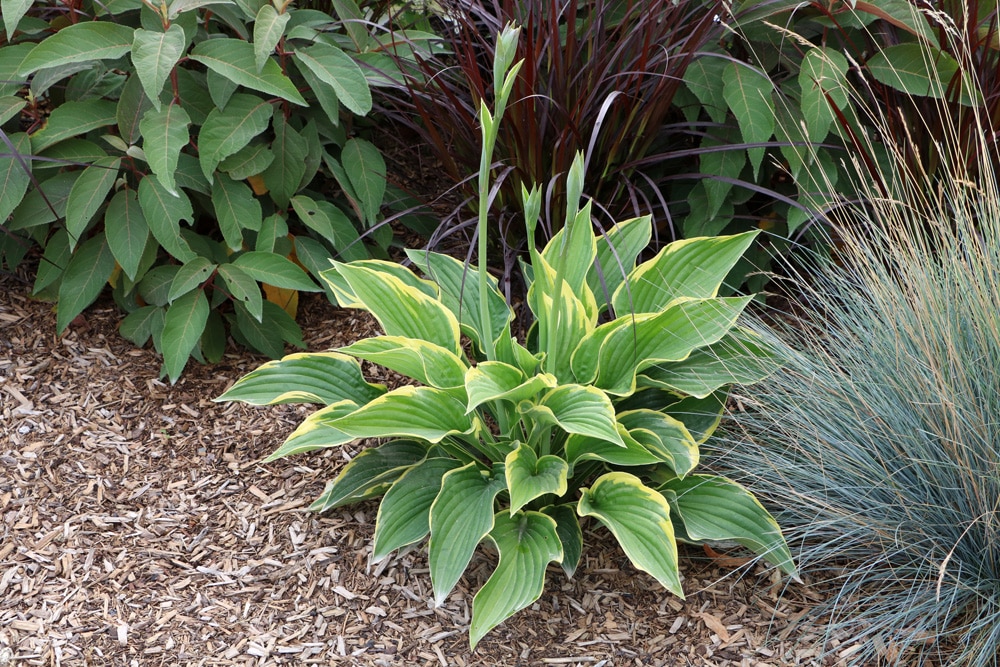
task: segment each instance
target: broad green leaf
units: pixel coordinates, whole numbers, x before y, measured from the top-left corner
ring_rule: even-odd
[[[39,262],[32,291],[33,296],[37,294],[60,279],[71,258],[71,253],[69,237],[65,229],[55,231],[46,243],[42,259]]]
[[[289,403],[317,403],[328,405],[347,400],[362,406],[385,392],[384,386],[366,383],[362,374],[359,363],[351,357],[335,352],[295,353],[278,360],[268,362],[239,380],[215,401],[241,401],[254,405],[267,405]]]
[[[230,99],[225,111],[214,109],[207,117],[198,135],[199,161],[206,179],[211,183],[215,169],[222,160],[243,148],[255,137],[261,134],[268,126],[272,113],[272,106],[265,100],[251,95],[237,94]]]
[[[46,225],[65,215],[69,194],[74,184],[82,172],[68,170],[59,172],[38,184],[25,194],[12,213],[10,220],[5,224],[8,230],[16,230]]]
[[[78,136],[95,129],[116,124],[116,104],[105,100],[66,101],[54,108],[47,121],[45,127],[31,135],[32,152],[39,153],[46,148],[71,137]]]
[[[373,144],[363,139],[352,138],[344,145],[341,155],[341,161],[347,173],[355,192],[360,199],[360,205],[367,223],[370,227],[376,222],[383,199],[386,186],[386,166],[381,154]]]
[[[644,386],[654,386],[703,399],[721,388],[733,384],[751,385],[767,377],[779,368],[783,362],[774,349],[769,346],[757,335],[742,329],[734,329],[717,343],[694,351],[683,361],[658,364],[645,370],[638,382]]]
[[[271,253],[249,251],[240,255],[233,261],[234,265],[240,268],[257,281],[285,289],[291,289],[309,292],[316,292],[321,290],[309,278],[303,270],[287,258]]]
[[[120,158],[101,158],[83,171],[70,190],[67,206],[65,223],[69,236],[71,250],[76,246],[96,213],[106,202],[119,173]]]
[[[682,421],[660,411],[647,409],[639,409],[620,412],[618,418],[619,423],[626,428],[631,436],[648,451],[656,456],[659,462],[667,463],[679,477],[684,477],[697,466],[700,456],[697,442]]]
[[[130,189],[123,189],[118,191],[109,203],[105,215],[105,232],[109,246],[116,260],[130,280],[135,280],[144,251],[150,235],[149,228],[142,211],[136,192]]]
[[[194,290],[172,302],[165,314],[162,338],[162,350],[165,372],[174,384],[178,379],[195,347],[198,343],[206,325],[210,308],[203,290]]]
[[[168,17],[172,20],[176,19],[180,14],[194,10],[205,6],[216,5],[224,5],[233,4],[228,0],[173,0],[169,4]]]
[[[0,14],[2,14],[7,38],[7,43],[10,43],[20,21],[32,5],[33,0],[0,0]]]
[[[643,485],[639,477],[623,472],[610,472],[598,478],[589,489],[583,489],[577,510],[581,516],[593,516],[610,529],[634,566],[650,574],[666,589],[684,599],[684,594],[679,575],[677,547],[668,503],[661,494]]]
[[[615,292],[613,301],[616,313],[620,316],[630,313],[659,313],[677,298],[705,299],[717,296],[719,289],[726,277],[752,243],[759,232],[755,230],[732,236],[685,239],[670,243],[652,259],[639,265],[630,273],[626,282]]]
[[[354,441],[354,437],[341,431],[331,424],[339,418],[348,415],[359,407],[351,400],[343,400],[329,405],[314,413],[304,420],[276,451],[263,460],[269,462],[284,457],[325,448],[337,447]]]
[[[689,64],[684,73],[684,82],[695,95],[710,118],[714,123],[721,124],[725,122],[729,107],[722,89],[723,74],[728,64],[728,59],[716,54],[707,53],[700,57],[696,58]]]
[[[106,21],[82,21],[74,25],[70,25],[47,37],[35,46],[21,64],[18,74],[25,76],[43,68],[53,68],[81,62],[104,59],[117,59],[129,52],[133,41],[134,28]]]
[[[57,314],[57,334],[62,334],[71,321],[97,298],[114,269],[115,261],[104,235],[100,234],[88,240],[77,249],[70,260],[63,275],[59,288]]]
[[[841,110],[847,107],[848,101],[846,76],[848,68],[848,62],[844,55],[831,47],[819,46],[808,50],[802,60],[798,81],[801,91],[801,106],[806,125],[809,141],[818,142],[826,138],[830,126],[836,119],[836,113],[832,105]]]
[[[168,77],[186,49],[187,41],[183,28],[177,24],[173,24],[164,32],[139,29],[135,30],[131,48],[131,55],[135,70],[147,96],[156,110],[160,109],[160,94]]]
[[[274,154],[268,146],[262,143],[251,143],[235,153],[221,161],[218,166],[219,170],[227,173],[232,179],[237,181],[246,179],[251,176],[259,175],[274,161]]]
[[[373,543],[372,562],[379,562],[395,550],[422,540],[430,531],[429,517],[432,504],[441,489],[443,476],[462,465],[453,458],[428,458],[405,471],[386,493],[379,506]]]
[[[212,185],[212,202],[218,224],[228,247],[235,252],[243,247],[243,229],[259,230],[262,222],[262,211],[260,203],[254,196],[250,187],[243,182],[234,181],[225,174],[217,174]]]
[[[34,169],[37,173],[47,169],[63,169],[67,164],[84,165],[91,164],[98,160],[109,156],[106,150],[94,142],[83,138],[72,138],[63,141],[39,153],[38,157],[47,158],[52,161],[35,161]],[[108,137],[112,135],[104,135]]]
[[[470,643],[473,650],[482,637],[505,619],[536,601],[542,594],[547,563],[562,561],[563,554],[555,520],[540,512],[527,512],[509,516],[502,512],[496,515],[493,528],[487,536],[499,550],[499,562],[495,571],[474,597],[472,621],[470,627]]]
[[[357,438],[403,437],[420,438],[436,443],[450,435],[471,433],[477,427],[464,410],[464,404],[445,391],[429,387],[417,387],[406,385],[376,398],[349,415],[330,423],[336,428]]]
[[[9,120],[17,116],[20,112],[27,104],[26,100],[13,96],[2,96],[0,99],[0,127]]]
[[[272,5],[266,4],[259,9],[254,22],[253,35],[254,54],[257,73],[262,72],[266,62],[283,35],[285,27],[291,15],[290,13],[279,14]]]
[[[632,393],[635,388],[635,374],[657,363],[684,360],[692,351],[718,342],[735,324],[737,318],[749,302],[751,297],[680,300],[658,315],[648,314],[621,317],[598,328],[580,343],[573,355],[573,370],[579,382],[594,385],[611,394],[624,396]]]
[[[8,217],[21,202],[25,195],[30,181],[31,159],[31,141],[26,133],[17,133],[7,137],[11,145],[0,148],[0,226],[4,225]]]
[[[367,51],[372,41],[372,36],[366,25],[366,14],[360,10],[355,0],[331,0],[331,6],[339,19],[344,29],[359,53]]]
[[[505,460],[505,471],[507,486],[510,496],[510,515],[512,516],[526,504],[545,494],[554,494],[559,497],[567,493],[569,468],[567,462],[558,456],[546,455],[539,457],[532,447],[522,442],[518,447],[509,453]]]
[[[494,527],[494,499],[506,487],[503,473],[495,469],[489,472],[481,469],[474,462],[444,474],[441,489],[430,509],[430,537],[428,546],[429,564],[436,605],[441,606],[467,567],[478,544]]]
[[[402,474],[426,457],[429,445],[415,440],[400,439],[390,441],[381,445],[364,449],[345,466],[335,480],[329,483],[322,494],[310,507],[311,511],[321,512],[384,494]]]
[[[387,335],[414,338],[434,343],[457,355],[461,354],[458,323],[454,315],[440,301],[413,287],[394,275],[355,263],[349,265],[335,262],[336,270],[347,282],[355,296],[379,322]]]
[[[422,384],[440,389],[450,389],[459,388],[464,399],[465,374],[467,367],[460,357],[448,350],[427,341],[395,336],[377,336],[364,339],[346,347],[340,348],[340,352],[377,364],[418,381]]]
[[[137,346],[143,347],[153,334],[154,329],[158,328],[162,330],[165,310],[159,306],[144,306],[126,316],[119,325],[119,333],[125,338]]]
[[[142,133],[140,129],[140,123],[146,112],[153,108],[152,102],[145,94],[141,82],[137,76],[130,76],[121,90],[116,108],[116,120],[121,140],[130,145],[137,144],[142,137]]]
[[[240,268],[232,264],[221,264],[219,268],[219,273],[233,299],[241,302],[246,308],[258,321],[262,321],[263,313],[263,300],[260,287],[256,281]]]
[[[649,245],[652,229],[652,222],[650,216],[643,216],[618,223],[604,234],[597,238],[597,255],[594,265],[589,268],[587,276],[587,283],[599,304],[608,304],[619,286],[634,268],[637,257]]]
[[[217,266],[206,258],[199,256],[179,267],[171,283],[167,298],[168,302],[172,302],[195,289],[199,289],[211,276]]]
[[[487,273],[487,305],[491,330],[486,336],[481,330],[480,305],[478,293],[479,270],[445,254],[419,250],[407,250],[407,256],[423,273],[440,287],[441,301],[455,316],[461,324],[462,332],[467,335],[482,349],[487,345],[492,345],[506,330],[513,317],[511,310],[499,290],[496,279]]]
[[[204,359],[210,364],[219,362],[224,357],[228,336],[223,319],[218,310],[212,310],[209,315],[205,329],[199,342],[199,346]]]
[[[537,404],[531,408],[531,415],[537,418],[544,410],[546,422],[556,425],[565,432],[604,439],[617,445],[624,446],[621,436],[618,432],[614,406],[604,392],[594,387],[572,384],[558,386],[546,393]]]
[[[138,124],[143,137],[143,149],[148,163],[153,172],[159,179],[160,184],[172,195],[177,196],[177,189],[175,181],[175,174],[181,149],[190,142],[188,128],[191,122],[187,113],[180,105],[170,104],[163,109],[149,109]]]
[[[288,233],[288,228],[287,224],[282,216],[276,213],[264,219],[262,223],[260,232],[258,232],[254,250],[260,252],[275,252],[277,245],[287,239]],[[303,262],[307,267],[309,266]]]
[[[245,87],[282,98],[303,107],[308,105],[290,80],[283,74],[279,65],[275,61],[268,59],[261,70],[257,70],[253,44],[241,40],[230,38],[204,40],[192,50],[190,58],[202,64],[234,82]]]
[[[502,400],[514,403],[532,399],[540,392],[558,386],[558,380],[551,374],[540,374],[528,377],[517,367],[498,361],[484,361],[467,370],[464,383],[468,396],[467,412],[471,412],[484,403],[491,401]]]
[[[296,193],[305,170],[305,161],[308,150],[305,139],[289,125],[280,108],[276,108],[272,124],[274,139],[270,146],[275,158],[263,173],[263,178],[272,198],[280,208],[287,208],[290,197]]]
[[[137,286],[139,294],[147,304],[157,306],[165,306],[169,303],[168,296],[171,285],[180,267],[176,265],[164,264],[153,268],[144,276]]]
[[[775,125],[774,103],[772,97],[773,84],[766,74],[743,63],[731,60],[724,69],[722,73],[724,99],[736,117],[744,142],[750,144],[759,144],[769,141],[774,133]],[[758,177],[765,151],[764,147],[748,148],[748,154],[754,170],[754,178]]]
[[[547,506],[540,511],[554,520],[557,526],[556,530],[562,547],[563,557],[560,563],[567,577],[572,578],[581,559],[583,546],[583,537],[578,518],[573,505],[567,504]]]
[[[334,45],[318,43],[296,51],[293,58],[313,72],[315,76],[335,90],[339,101],[352,112],[362,117],[372,109],[372,100],[368,83],[359,66],[346,54]]]
[[[872,76],[878,81],[895,89],[911,95],[941,99],[945,98],[953,79],[961,70],[957,61],[950,55],[935,48],[929,48],[915,43],[890,46],[880,50],[869,59],[866,64]],[[979,94],[974,92],[974,83],[963,74],[962,85],[959,89],[959,100],[962,104],[971,105],[978,103],[974,98]]]
[[[660,490],[666,494],[684,526],[687,536],[694,540],[734,540],[779,567],[784,573],[795,576],[796,569],[791,555],[777,523],[753,495],[742,486],[723,477],[707,475],[692,475],[682,480],[678,479],[668,482]]]
[[[213,104],[219,111],[224,111],[232,97],[240,86],[212,69],[206,72],[206,84]]]
[[[34,48],[35,44],[28,43],[10,44],[8,39],[7,45],[0,49],[0,96],[14,96],[28,83],[27,77],[17,75],[23,62]],[[17,1],[28,1],[26,0],[13,0]]]
[[[367,258],[368,254],[360,240],[358,232],[345,213],[328,201],[316,201],[305,195],[291,197],[290,202],[296,214],[304,224],[334,246],[338,253],[337,257],[343,261],[353,261]],[[328,262],[324,261],[323,269],[328,268]]]
[[[139,182],[138,193],[139,202],[148,225],[153,236],[162,247],[176,259],[182,262],[188,262],[197,256],[181,235],[179,221],[184,220],[189,222],[193,221],[193,208],[187,195],[179,189],[175,195],[171,194],[155,175],[148,175]]]
[[[689,199],[692,209],[692,215],[700,215],[709,220],[718,218],[720,211],[726,202],[727,197],[733,188],[733,181],[738,179],[746,163],[746,153],[742,148],[734,148],[741,143],[738,128],[729,125],[714,129],[703,137],[699,149],[699,172],[705,175],[699,183],[705,191],[708,205],[704,210],[695,210],[696,203]]]

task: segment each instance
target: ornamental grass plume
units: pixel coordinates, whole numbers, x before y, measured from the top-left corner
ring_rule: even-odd
[[[825,626],[823,654],[849,665],[997,665],[1000,648],[1000,261],[1000,186],[992,165],[997,164],[996,128],[970,105],[960,111],[979,122],[978,146],[957,141],[957,132],[936,146],[933,159],[943,164],[932,171],[901,158],[908,138],[883,132],[882,165],[875,175],[861,162],[852,167],[863,199],[835,207],[830,215],[837,237],[829,258],[814,258],[796,282],[805,315],[780,316],[773,343],[789,362],[780,372],[737,397],[742,408],[728,423],[729,438],[718,442],[711,466],[755,490],[783,528],[802,573],[832,594],[804,622]]]

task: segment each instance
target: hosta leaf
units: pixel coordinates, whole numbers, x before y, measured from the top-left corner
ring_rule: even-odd
[[[116,124],[116,104],[105,100],[92,99],[84,101],[73,101],[65,102],[54,108],[47,121],[45,127],[31,135],[32,151],[38,153],[46,148],[66,139],[83,134],[94,129]]]
[[[261,70],[257,70],[253,45],[242,40],[230,38],[204,40],[192,50],[190,58],[213,70],[237,84],[268,94],[277,96],[301,106],[308,106],[293,84],[282,72],[280,67],[275,61],[268,59]]]
[[[335,447],[355,441],[354,437],[341,431],[330,423],[349,414],[359,407],[351,400],[342,400],[329,405],[312,414],[300,424],[278,449],[266,458],[265,462],[273,461],[283,457],[325,448]]]
[[[292,289],[309,292],[321,291],[301,268],[285,257],[272,253],[250,251],[242,254],[233,261],[234,265],[240,268],[257,281],[286,289]]]
[[[471,412],[484,402],[500,400],[516,403],[534,398],[539,392],[558,386],[558,380],[552,374],[540,374],[528,377],[518,368],[499,361],[484,361],[466,371],[465,385],[468,396],[467,412]]]
[[[505,481],[502,471],[495,470],[488,472],[479,468],[474,462],[444,474],[441,489],[430,509],[430,537],[428,546],[429,564],[436,605],[441,606],[467,567],[478,544],[494,527],[494,499],[505,488]]]
[[[8,44],[10,43],[20,21],[32,5],[33,0],[0,0],[0,14],[2,14]]]
[[[340,49],[330,44],[318,43],[295,52],[294,57],[300,64],[312,71],[315,76],[335,90],[339,101],[353,113],[364,116],[372,109],[372,100],[368,82],[360,68],[349,56]]]
[[[777,523],[752,494],[739,484],[722,477],[706,475],[692,475],[682,480],[678,479],[668,482],[660,490],[666,493],[675,508],[688,536],[694,540],[734,540],[779,567],[785,574],[796,575],[796,569],[791,555]]]
[[[394,275],[355,263],[349,265],[335,262],[336,271],[347,281],[351,290],[358,300],[379,322],[387,335],[408,337],[428,341],[446,349],[457,355],[461,354],[458,323],[454,315],[440,301],[413,287]]]
[[[164,188],[172,195],[177,195],[175,176],[181,149],[189,142],[188,127],[191,121],[187,113],[180,105],[171,104],[161,109],[149,109],[138,124],[143,137],[143,148],[148,164]]]
[[[430,531],[429,515],[431,507],[441,488],[443,475],[461,466],[459,462],[451,458],[428,458],[406,470],[385,494],[379,506],[373,543],[372,561],[377,562],[385,558],[393,551],[423,539]]]
[[[656,410],[641,409],[621,412],[618,415],[619,423],[627,429],[632,437],[648,451],[656,456],[659,462],[667,463],[679,477],[683,477],[692,471],[699,462],[699,451],[698,446],[692,435],[680,420]]]
[[[450,435],[471,433],[476,426],[464,410],[464,404],[445,391],[429,387],[417,387],[406,385],[376,398],[353,413],[331,424],[337,428],[358,438],[404,437],[421,438],[435,443]]]
[[[185,220],[189,222],[193,221],[193,210],[190,200],[183,191],[178,190],[176,195],[171,195],[155,175],[148,175],[139,182],[138,193],[139,202],[153,236],[162,247],[176,259],[182,262],[188,262],[197,256],[181,235],[179,221]]]
[[[224,174],[217,174],[212,185],[212,203],[219,227],[229,248],[235,252],[243,247],[243,229],[259,230],[262,222],[262,211],[260,203],[253,195],[252,191],[245,183],[235,181]]]
[[[574,506],[570,504],[549,505],[540,511],[555,520],[557,533],[562,547],[563,557],[560,563],[567,577],[572,578],[579,564],[582,555],[583,543],[582,532]]]
[[[533,258],[532,265],[535,270],[534,279],[528,291],[528,302],[532,312],[539,321],[538,349],[546,355],[542,365],[545,370],[554,374],[563,382],[570,382],[574,379],[571,367],[571,351],[594,327],[597,316],[597,305],[593,294],[581,289],[582,300],[566,281],[561,281],[561,289],[556,286],[557,276],[555,270],[541,257],[537,255]]]
[[[627,437],[623,437],[624,447],[605,440],[589,436],[571,435],[567,438],[565,446],[565,456],[568,463],[574,467],[579,461],[590,460],[602,461],[619,466],[642,466],[653,465],[662,462],[662,458],[652,453],[644,447],[625,431]]]
[[[232,264],[221,264],[219,268],[219,273],[226,285],[230,294],[234,300],[240,301],[246,308],[258,321],[262,321],[263,313],[263,300],[260,287],[254,279],[238,267]]]
[[[625,446],[616,426],[615,410],[607,394],[594,387],[573,384],[558,386],[545,394],[533,409],[533,416],[539,410],[546,410],[549,420],[566,432],[603,439],[621,446]]]
[[[172,302],[181,296],[201,287],[210,277],[217,266],[206,258],[199,256],[179,267],[171,283],[167,298],[168,302]]]
[[[90,166],[83,170],[70,191],[67,204],[65,225],[69,235],[71,251],[81,238],[96,213],[105,203],[118,176],[120,158],[101,158]]]
[[[21,202],[24,197],[30,182],[31,155],[31,141],[26,133],[17,133],[7,137],[11,144],[0,149],[0,181],[0,226],[4,225],[8,217]]]
[[[597,238],[597,257],[594,265],[589,268],[587,276],[587,283],[599,304],[607,304],[620,285],[634,268],[637,257],[649,245],[652,229],[652,222],[650,216],[643,216],[618,223],[604,234]]]
[[[495,571],[474,597],[472,619],[470,629],[470,644],[473,649],[484,635],[505,619],[536,601],[542,594],[547,563],[562,561],[563,555],[555,520],[540,512],[526,512],[511,516],[503,512],[496,515],[493,528],[488,535],[499,551],[499,562]]]
[[[320,512],[356,502],[383,494],[403,474],[426,457],[429,445],[415,440],[400,439],[390,441],[381,445],[364,449],[345,466],[335,480],[329,483],[320,497],[310,506],[310,510]]]
[[[362,139],[352,138],[345,143],[341,155],[341,161],[347,173],[355,192],[360,199],[360,205],[367,223],[370,227],[376,222],[383,199],[386,186],[386,165],[379,150],[371,143]]]
[[[510,497],[510,512],[511,516],[529,502],[545,494],[554,494],[560,497],[566,494],[567,490],[569,468],[567,462],[558,456],[548,455],[538,457],[533,448],[523,443],[507,455],[505,462],[505,474]]]
[[[96,299],[114,269],[115,261],[104,235],[100,234],[86,241],[74,253],[67,266],[59,286],[57,317],[57,334],[61,334],[73,319]]]
[[[255,405],[267,405],[287,403],[318,403],[326,405],[348,400],[362,406],[385,392],[384,387],[367,383],[362,376],[359,363],[351,357],[336,352],[298,353],[289,355],[280,360],[268,362],[239,380],[215,401],[241,401]]]
[[[119,58],[129,52],[133,41],[134,28],[106,21],[82,21],[74,25],[70,25],[47,37],[36,46],[32,50],[20,65],[19,74],[24,76],[43,68],[53,68],[85,61]]]
[[[730,61],[722,72],[724,99],[736,117],[745,143],[757,144],[769,141],[774,133],[775,125],[774,103],[772,97],[773,84],[766,74],[743,63],[736,61]],[[754,178],[758,177],[765,151],[764,147],[748,148],[748,154],[754,170]]]
[[[498,287],[496,279],[487,273],[487,306],[489,313],[490,331],[485,335],[481,330],[480,305],[477,287],[480,275],[478,269],[446,255],[422,250],[407,250],[407,257],[441,288],[441,301],[461,323],[462,331],[471,338],[481,349],[497,340],[504,332],[513,315]]]
[[[203,290],[194,290],[172,302],[166,311],[161,344],[165,370],[172,383],[176,382],[182,372],[192,352],[198,343],[206,325],[210,308]]]
[[[135,30],[131,48],[131,55],[135,70],[147,96],[156,110],[160,109],[160,94],[167,79],[185,50],[187,42],[183,28],[177,24],[173,24],[164,32],[139,29]]]
[[[577,510],[581,516],[593,516],[611,530],[634,566],[650,574],[662,585],[677,596],[684,597],[679,575],[677,546],[670,517],[670,506],[661,494],[643,485],[639,477],[623,472],[611,472],[599,477],[589,489],[583,489]]]
[[[628,276],[627,283],[620,286],[614,295],[614,308],[619,316],[629,313],[659,313],[675,299],[683,297],[701,299],[715,297],[725,278],[753,242],[759,232],[753,231],[731,236],[686,239],[670,243],[652,259],[636,267]]]
[[[572,293],[586,303],[587,299],[583,296],[587,273],[593,265],[597,255],[597,245],[591,217],[591,203],[589,202],[576,214],[571,228],[563,227],[549,240],[541,254],[549,265],[555,267],[565,257],[565,265],[563,269],[563,277],[570,286]]]
[[[135,280],[141,259],[150,235],[149,228],[142,211],[136,191],[128,189],[122,189],[116,193],[108,205],[105,216],[105,233],[114,257],[130,280]]]
[[[272,114],[272,107],[266,100],[246,94],[236,94],[230,100],[225,111],[214,109],[207,117],[199,133],[198,139],[199,161],[206,179],[212,183],[212,175],[217,165],[225,158],[236,153],[267,128]]]
[[[848,63],[846,57],[831,47],[819,46],[808,50],[802,60],[798,81],[801,91],[801,107],[810,141],[817,142],[825,139],[831,125],[836,119],[836,112],[832,105],[836,105],[836,109],[843,110],[848,104],[846,73],[848,69]]]
[[[340,348],[340,352],[377,364],[418,381],[422,384],[441,389],[449,389],[460,388],[463,399],[466,369],[466,364],[452,352],[427,341],[395,336],[377,336],[364,339],[346,347]]]
[[[291,14],[287,13],[279,14],[272,5],[266,4],[258,12],[254,21],[253,36],[254,54],[257,73],[260,73],[282,36]]]
[[[263,179],[269,190],[272,198],[280,208],[287,208],[291,196],[295,194],[305,171],[305,161],[308,149],[304,138],[289,125],[280,109],[276,109],[272,125],[275,138],[270,146],[275,158],[263,173]]]

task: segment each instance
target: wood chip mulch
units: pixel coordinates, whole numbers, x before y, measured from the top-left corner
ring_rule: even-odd
[[[697,549],[684,551],[685,601],[671,596],[631,565],[610,536],[591,523],[583,562],[572,581],[552,567],[542,599],[491,632],[472,653],[467,638],[472,596],[490,574],[494,556],[478,553],[465,578],[443,606],[434,608],[424,552],[415,549],[374,566],[368,562],[377,504],[373,502],[318,516],[305,508],[357,448],[261,463],[312,408],[300,406],[258,408],[210,400],[264,360],[233,348],[222,363],[209,367],[192,364],[176,386],[158,379],[160,360],[151,349],[136,349],[116,333],[119,312],[101,300],[59,338],[51,305],[30,300],[23,277],[0,274],[0,666],[86,666],[455,665],[676,665],[737,667],[821,664],[810,637],[789,636],[789,622],[805,614],[816,595],[808,587],[785,582],[763,567],[735,573]],[[318,298],[305,299],[299,313],[310,349],[329,349],[370,332],[371,324]]]

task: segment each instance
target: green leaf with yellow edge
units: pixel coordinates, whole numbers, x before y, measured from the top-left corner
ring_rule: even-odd
[[[461,466],[457,459],[437,457],[426,459],[406,470],[385,494],[379,506],[373,543],[372,562],[379,562],[395,550],[422,540],[429,533],[430,527],[429,519],[430,509],[441,488],[443,477],[446,473]]]
[[[787,574],[796,576],[796,569],[786,542],[776,521],[750,492],[742,486],[724,477],[697,474],[668,482],[659,489],[670,501],[683,525],[688,537],[696,541],[730,540],[735,541],[766,559]]]
[[[597,254],[595,262],[589,269],[587,275],[587,283],[601,309],[609,302],[619,286],[631,272],[640,253],[649,246],[652,229],[651,216],[643,216],[617,223],[604,234],[597,238]]]
[[[571,467],[575,466],[579,461],[592,460],[602,461],[621,466],[637,466],[654,465],[661,462],[661,457],[655,455],[648,450],[623,428],[622,440],[625,444],[621,446],[603,439],[587,436],[572,434],[567,438],[565,446],[565,458]]]
[[[36,45],[22,62],[18,71],[21,76],[25,76],[43,68],[61,67],[69,64],[106,59],[117,59],[128,53],[132,46],[134,29],[127,26],[106,21],[83,21],[63,28],[54,34],[47,37]]]
[[[618,432],[614,406],[604,392],[594,387],[570,384],[558,386],[550,390],[533,406],[528,410],[531,417],[557,426],[567,433],[583,435],[606,440],[619,446],[625,446],[622,437]]]
[[[393,275],[354,263],[350,265],[336,262],[335,266],[339,274],[346,280],[357,299],[379,322],[387,335],[400,336],[428,341],[446,349],[457,355],[461,354],[458,322],[454,315],[440,301],[409,285]]]
[[[267,362],[239,380],[229,389],[214,400],[218,402],[236,400],[255,405],[268,405],[290,403],[317,403],[327,405],[347,400],[362,406],[386,392],[384,386],[365,382],[358,360],[337,352],[318,352],[313,353],[295,353],[278,360]]]
[[[650,574],[669,591],[682,598],[684,594],[679,575],[677,546],[670,516],[670,507],[663,495],[645,486],[637,476],[617,471],[605,474],[598,478],[589,489],[583,489],[577,508],[579,516],[593,516],[610,529],[634,566]]]
[[[312,511],[321,512],[380,495],[386,491],[406,471],[425,458],[428,450],[427,443],[406,439],[399,439],[390,441],[376,447],[370,447],[361,451],[343,468],[337,478],[328,484],[323,493],[310,507]]]
[[[496,400],[502,400],[514,403],[531,399],[544,390],[556,387],[559,381],[552,374],[541,374],[528,377],[518,368],[499,361],[484,361],[467,370],[464,383],[468,396],[467,412],[471,412],[484,403]]]
[[[597,256],[597,242],[594,234],[591,213],[592,203],[588,201],[575,217],[571,228],[563,227],[549,240],[541,254],[548,264],[557,267],[561,257],[565,256],[565,263],[563,277],[571,287],[572,293],[580,297],[587,282],[587,276]]]
[[[263,67],[259,72],[253,45],[243,40],[231,38],[204,40],[191,51],[190,59],[199,62],[237,84],[271,95],[279,97],[304,107],[308,105],[295,86],[282,72],[278,63],[270,59],[265,60]]]
[[[356,441],[355,437],[345,433],[331,424],[337,420],[348,415],[358,409],[358,405],[351,400],[343,400],[331,404],[312,414],[301,423],[278,449],[266,458],[264,462],[269,462],[283,457],[324,448],[334,447]]]
[[[505,459],[505,471],[507,486],[510,496],[510,514],[512,515],[529,502],[545,494],[554,494],[561,497],[567,492],[569,466],[563,458],[552,455],[538,456],[534,449],[522,442],[518,447],[510,452]]]
[[[556,288],[556,275],[554,269],[540,257],[536,256],[532,264],[534,271],[534,280],[528,290],[528,303],[539,322],[538,349],[546,355],[542,365],[545,370],[555,375],[562,382],[571,382],[574,378],[571,366],[571,353],[576,344],[594,329],[597,318],[597,308],[594,296],[588,289],[580,289],[585,299],[580,299],[570,284],[563,280],[561,290]]]
[[[472,619],[470,629],[470,643],[473,650],[482,637],[504,620],[533,603],[540,597],[543,589],[547,564],[562,561],[563,553],[554,518],[539,512],[527,512],[510,515],[503,511],[495,516],[493,528],[487,536],[496,546],[499,553],[499,562],[496,569],[474,598]]]
[[[464,403],[443,390],[427,387],[416,387],[407,385],[377,397],[350,415],[331,423],[335,427],[358,438],[401,437],[422,438],[435,443],[450,435],[472,433],[476,425],[466,413]]]
[[[659,462],[667,463],[680,478],[690,473],[697,465],[700,457],[698,446],[692,435],[682,422],[658,410],[639,409],[621,412],[617,415],[619,422],[629,431],[630,435],[648,451],[656,456]]]
[[[717,296],[720,287],[728,274],[759,234],[757,230],[732,236],[686,239],[670,243],[652,259],[636,267],[628,276],[627,283],[619,286],[613,297],[615,312],[620,315],[631,313],[659,313],[677,298],[705,299]]]
[[[351,345],[339,349],[340,352],[377,364],[418,381],[422,384],[440,389],[461,388],[461,397],[465,396],[464,385],[467,366],[461,359],[452,352],[432,343],[423,340],[394,336],[378,336],[361,340]]]
[[[408,268],[398,263],[384,260],[358,260],[350,262],[351,266],[367,268],[374,271],[392,276],[411,288],[421,292],[431,299],[437,299],[438,293],[437,286],[432,282],[419,278]],[[336,297],[338,305],[344,308],[354,308],[366,310],[366,305],[361,302],[353,291],[350,285],[336,266],[320,272],[320,277],[327,285]]]
[[[549,505],[540,511],[554,519],[557,525],[557,533],[562,547],[563,557],[560,563],[567,577],[572,578],[579,564],[582,555],[583,545],[583,539],[581,527],[573,504]]]
[[[501,466],[490,471],[483,470],[474,462],[444,474],[441,489],[431,507],[430,514],[429,564],[436,605],[441,606],[467,567],[478,544],[494,528],[494,499],[505,487],[505,479]]]

